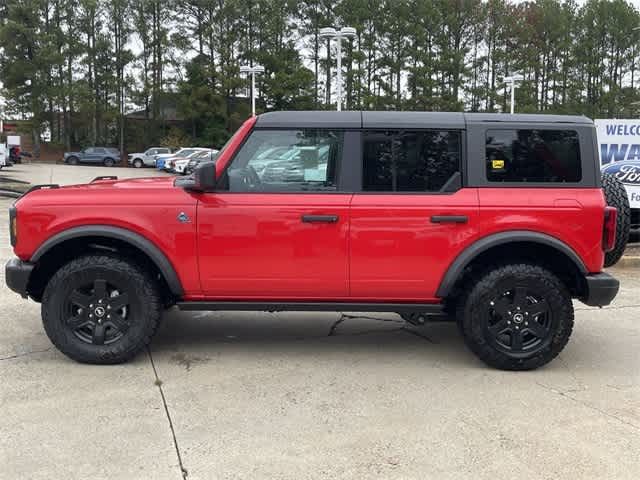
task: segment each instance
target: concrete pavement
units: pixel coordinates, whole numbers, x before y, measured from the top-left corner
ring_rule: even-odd
[[[0,479],[78,478],[141,479],[414,479],[492,479],[636,479],[640,477],[640,276],[635,266],[610,269],[622,282],[622,291],[612,307],[600,310],[577,304],[575,334],[562,354],[549,366],[533,372],[511,373],[488,369],[466,350],[454,324],[436,323],[420,328],[407,327],[395,314],[360,316],[336,313],[188,313],[171,310],[164,316],[163,324],[149,351],[125,366],[101,367],[76,364],[52,348],[41,327],[38,304],[24,300],[0,285],[0,327]],[[31,172],[27,165],[26,174],[40,175],[47,182],[73,183],[106,174],[120,175],[156,173],[150,170],[55,166],[48,172]],[[0,262],[12,257],[6,225],[0,223]],[[0,198],[0,209],[6,210],[11,201]]]

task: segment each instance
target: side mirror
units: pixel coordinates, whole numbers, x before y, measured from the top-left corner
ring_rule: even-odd
[[[211,192],[215,190],[216,184],[216,166],[215,162],[202,162],[195,168],[193,176],[193,185],[188,189],[199,192]]]

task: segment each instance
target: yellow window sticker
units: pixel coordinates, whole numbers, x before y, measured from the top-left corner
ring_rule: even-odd
[[[498,160],[494,159],[493,161],[492,159],[492,169],[496,170],[503,169],[504,169],[505,163],[505,161],[503,160]]]

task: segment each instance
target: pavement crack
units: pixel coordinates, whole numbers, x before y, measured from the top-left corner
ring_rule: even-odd
[[[361,319],[377,321],[383,322],[400,323],[404,324],[405,322],[404,320],[396,319],[391,319],[376,317],[367,316],[353,315],[343,314],[345,313],[341,314],[348,319]]]
[[[430,343],[434,344],[438,344],[438,342],[434,340],[425,334],[416,331],[405,327],[403,327],[399,330],[403,330],[407,333],[414,335],[423,339]]]
[[[22,357],[25,356],[38,353],[42,353],[50,351],[54,347],[50,347],[45,349],[25,352],[5,357],[0,357],[0,361],[9,360]]]
[[[188,472],[183,463],[175,431],[162,385],[163,383],[159,378],[150,348],[147,346],[147,351],[154,374],[155,378],[154,384],[157,386],[160,394],[165,412],[169,425],[173,440],[182,477],[183,480],[187,479]]]
[[[567,399],[571,400],[576,403],[607,417],[617,421],[631,428],[637,432],[640,432],[640,426],[637,425],[607,411],[576,398],[571,395],[569,395],[570,391],[562,391],[540,382],[534,382],[540,387],[552,393]]]
[[[334,336],[339,325],[348,319],[349,317],[343,314],[341,314],[339,318],[333,323],[329,331],[328,336]]]
[[[354,319],[360,319],[391,323],[403,324],[406,322],[403,320],[389,319],[385,318],[366,316],[356,315],[352,315],[346,314],[341,312],[340,316],[332,325],[329,331],[328,336],[334,336],[337,334],[337,330],[340,325],[347,320]]]

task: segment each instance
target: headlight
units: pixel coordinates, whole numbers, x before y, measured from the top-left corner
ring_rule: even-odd
[[[10,231],[10,241],[12,246],[15,246],[17,241],[17,209],[13,206],[9,208]]]

